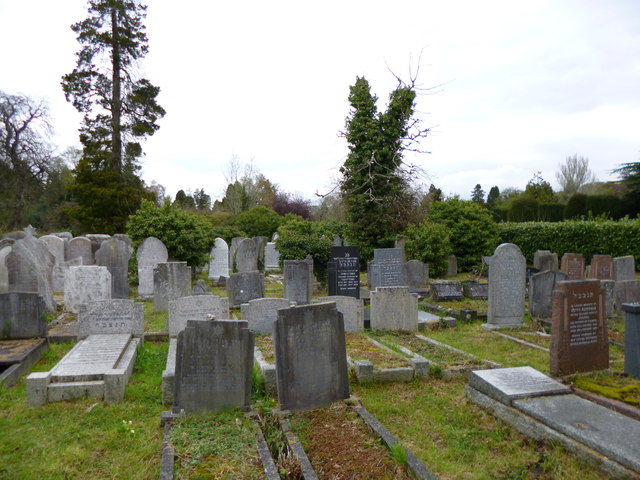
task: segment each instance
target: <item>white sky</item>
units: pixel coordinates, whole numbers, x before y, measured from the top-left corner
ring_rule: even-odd
[[[568,155],[586,156],[599,181],[617,179],[610,171],[622,163],[640,161],[640,0],[461,1],[405,0],[388,1],[328,0],[314,4],[296,1],[243,1],[223,2],[147,0],[150,52],[142,66],[147,78],[162,89],[158,101],[167,111],[159,131],[144,144],[143,179],[165,185],[168,194],[202,188],[216,200],[223,196],[228,160],[235,154],[243,164],[253,160],[254,166],[281,189],[313,199],[315,192],[328,193],[348,150],[345,141],[337,136],[349,111],[348,93],[357,76],[366,76],[383,109],[396,81],[387,68],[407,79],[422,51],[418,83],[432,91],[419,97],[417,108],[425,126],[432,127],[432,134],[420,146],[432,153],[409,159],[420,164],[430,175],[425,184],[433,183],[448,195],[457,193],[466,199],[477,182],[488,192],[493,185],[523,189],[537,171],[557,189],[555,172]],[[65,100],[60,85],[60,76],[73,70],[79,45],[69,25],[86,18],[85,0],[0,0],[1,90],[49,100],[59,150],[78,144],[77,133],[81,118]]]

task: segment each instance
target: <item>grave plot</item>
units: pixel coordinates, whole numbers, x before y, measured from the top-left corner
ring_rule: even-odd
[[[0,385],[10,386],[16,383],[20,377],[27,372],[30,366],[37,362],[41,355],[48,350],[49,346],[46,338],[35,338],[33,339],[0,340]]]

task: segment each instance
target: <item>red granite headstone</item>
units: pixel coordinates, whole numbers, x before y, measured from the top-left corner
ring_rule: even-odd
[[[561,375],[605,369],[609,368],[609,348],[604,305],[599,280],[560,281],[553,292],[552,335],[550,349],[550,371],[552,375]]]
[[[567,280],[579,280],[583,279],[584,272],[585,262],[584,258],[582,254],[569,253],[565,253],[561,260],[561,266],[560,271],[567,275]]]
[[[603,280],[613,280],[614,278],[613,257],[609,255],[593,255],[591,262],[591,266],[590,271],[589,278],[593,278]]]

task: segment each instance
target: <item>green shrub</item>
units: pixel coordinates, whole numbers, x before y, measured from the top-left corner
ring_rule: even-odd
[[[613,195],[589,195],[586,200],[586,209],[589,214],[594,217],[603,216],[616,220],[624,216],[625,212],[625,203],[620,198]]]
[[[270,239],[277,230],[283,221],[283,217],[277,214],[276,212],[265,206],[260,205],[240,213],[234,219],[233,224],[239,229],[245,232],[248,237],[264,236]]]
[[[564,220],[564,215],[565,205],[560,203],[541,203],[538,207],[538,213],[537,220],[544,222],[559,222]]]
[[[437,277],[443,276],[447,270],[447,255],[451,255],[453,251],[447,227],[443,224],[426,221],[418,225],[411,225],[405,230],[404,234],[407,238],[405,248],[407,259],[416,259],[429,264],[429,270],[430,276]]]
[[[538,213],[539,201],[528,195],[523,195],[512,200],[508,216],[508,221],[515,222],[536,221]]]
[[[587,213],[586,203],[587,201],[587,196],[583,194],[575,193],[569,200],[565,208],[565,213],[564,218],[568,220],[577,219],[581,218],[586,217]]]

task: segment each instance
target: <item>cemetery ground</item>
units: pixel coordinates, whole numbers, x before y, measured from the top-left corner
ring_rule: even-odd
[[[481,318],[470,322],[459,322],[451,329],[439,324],[418,334],[457,349],[456,351],[408,334],[368,332],[347,335],[347,353],[354,359],[369,359],[378,368],[391,368],[408,363],[403,347],[432,361],[429,378],[403,382],[359,384],[351,377],[351,399],[322,409],[295,414],[288,419],[321,478],[408,478],[401,451],[388,452],[355,414],[352,407],[361,403],[412,453],[441,479],[544,479],[567,478],[595,479],[608,477],[569,453],[559,444],[533,441],[471,402],[465,395],[466,375],[445,375],[454,369],[486,368],[485,360],[505,366],[528,365],[549,374],[549,353],[483,329]],[[161,379],[168,348],[167,338],[148,336],[138,354],[134,371],[122,403],[108,404],[91,399],[52,403],[34,409],[26,404],[25,376],[14,387],[0,387],[0,479],[158,479],[164,437],[159,415],[168,407],[162,404]],[[258,387],[253,396],[252,409],[258,412],[259,421],[253,422],[240,411],[184,417],[175,423],[170,437],[176,449],[175,478],[264,478],[255,450],[255,432],[261,426],[272,452],[284,454],[278,464],[282,478],[299,478],[297,468],[291,461],[276,418],[270,413],[277,403]],[[565,382],[636,406],[640,405],[640,381],[622,375],[623,349],[610,345],[610,370],[566,377]],[[526,328],[501,333],[548,349],[548,337],[535,334],[540,326],[526,317]],[[49,371],[74,344],[55,344],[30,371]],[[145,302],[145,331],[149,333],[166,330],[166,313],[156,313],[149,301]],[[471,308],[479,312],[486,311],[486,301],[439,303],[449,309]],[[282,284],[277,278],[267,277],[266,296],[282,297]],[[623,341],[624,329],[616,319],[609,325],[613,341]],[[255,339],[258,346],[268,352],[269,336]],[[213,287],[214,295],[225,296],[224,288]],[[367,339],[372,338],[389,349],[377,347]],[[259,387],[261,381],[256,371],[254,383]],[[350,477],[349,471],[360,472],[360,476]]]

